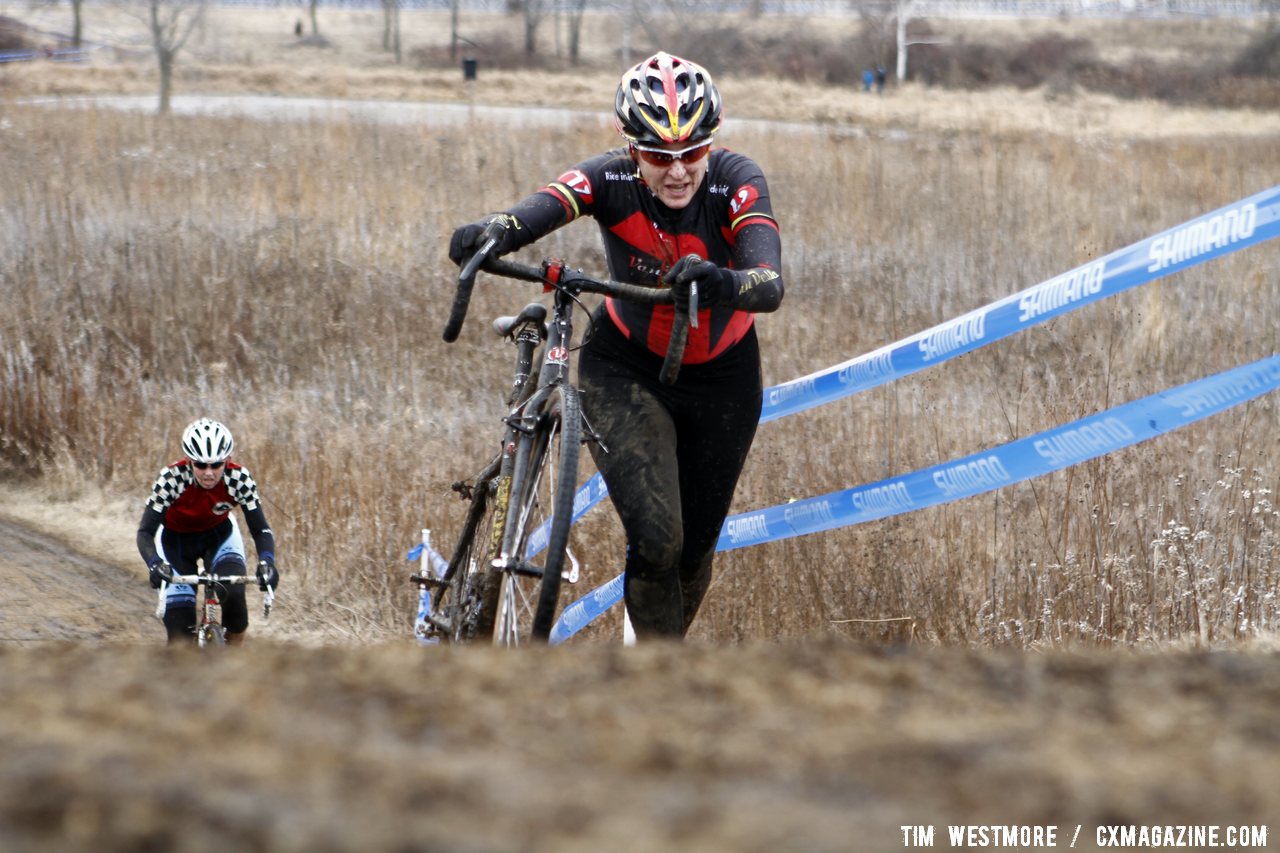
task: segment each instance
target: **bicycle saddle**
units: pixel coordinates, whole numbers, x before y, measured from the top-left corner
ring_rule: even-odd
[[[546,306],[540,303],[530,303],[516,316],[503,316],[496,318],[493,322],[493,328],[498,335],[504,337],[510,337],[514,331],[525,323],[530,322],[538,324],[542,333],[542,337],[546,338],[545,321],[548,312]]]

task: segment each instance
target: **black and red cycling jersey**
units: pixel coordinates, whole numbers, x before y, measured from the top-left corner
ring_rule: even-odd
[[[782,297],[780,238],[763,173],[752,159],[722,148],[711,151],[703,181],[690,205],[678,210],[665,207],[642,181],[626,149],[617,149],[584,161],[507,211],[520,226],[509,230],[500,251],[515,250],[580,217],[589,215],[597,221],[603,236],[610,276],[620,281],[661,287],[660,278],[681,257],[692,253],[732,271],[737,282],[736,295],[727,303],[699,310],[697,328],[690,328],[683,363],[696,364],[713,360],[742,340],[754,323],[754,312],[775,310]],[[674,314],[672,305],[646,306],[623,300],[607,299],[607,314],[625,336],[657,354],[665,354]]]
[[[137,537],[139,549],[144,561],[149,564],[156,555],[154,537],[161,524],[168,530],[180,534],[197,534],[209,531],[228,522],[232,511],[238,506],[242,508],[260,560],[274,555],[273,535],[266,521],[257,486],[248,470],[234,462],[226,461],[221,477],[213,488],[206,489],[197,484],[191,462],[184,458],[163,469],[156,479],[144,510]]]

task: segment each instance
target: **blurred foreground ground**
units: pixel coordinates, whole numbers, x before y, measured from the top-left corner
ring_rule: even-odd
[[[485,648],[421,648],[411,643],[302,645],[277,627],[243,650],[209,654],[166,648],[142,576],[76,554],[56,539],[10,523],[0,526],[0,741],[0,851],[270,850],[614,851],[875,851],[903,849],[903,825],[934,826],[936,846],[948,850],[947,824],[1056,826],[1058,848],[1095,849],[1098,827],[1133,824],[1265,825],[1270,850],[1280,810],[1280,656],[1265,650],[1018,654],[912,647],[873,649],[838,643],[620,647],[584,644],[514,653]]]

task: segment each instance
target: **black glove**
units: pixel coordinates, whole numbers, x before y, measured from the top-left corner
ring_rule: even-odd
[[[508,214],[492,214],[479,221],[464,225],[456,229],[451,236],[449,248],[449,258],[460,267],[483,245],[485,232],[495,220],[501,221],[505,227],[490,255],[494,257],[507,253],[513,248],[513,235],[520,227],[518,220]]]
[[[260,590],[264,591],[269,587],[274,590],[277,586],[279,582],[279,574],[274,564],[274,560],[263,560],[257,565],[256,576]]]
[[[157,557],[150,562],[149,567],[149,580],[150,586],[154,589],[159,589],[163,583],[168,582],[168,577],[172,577],[173,567],[162,559]]]
[[[694,254],[681,257],[663,277],[663,282],[670,285],[676,306],[685,310],[689,309],[691,285],[696,282],[698,287],[698,308],[724,303],[731,297],[737,281],[732,272]]]
[[[449,259],[460,266],[480,247],[482,234],[488,223],[487,219],[485,220],[464,225],[454,231],[450,240],[449,251]]]

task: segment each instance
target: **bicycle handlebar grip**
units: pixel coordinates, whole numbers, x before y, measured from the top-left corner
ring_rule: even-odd
[[[671,334],[667,351],[660,374],[660,381],[665,385],[672,385],[677,379],[687,340],[690,317],[688,312],[677,308],[674,316]]]
[[[451,343],[457,340],[466,315],[477,272],[488,259],[490,254],[505,234],[507,226],[503,218],[495,218],[488,224],[483,233],[481,246],[463,266],[459,276],[453,304],[442,337],[445,342]]]
[[[442,336],[444,341],[452,344],[458,337],[468,309],[471,292],[474,284],[474,277],[459,280],[453,304]]]
[[[445,342],[452,343],[457,339],[466,316],[472,291],[474,286],[476,270],[483,259],[481,252],[477,252],[467,263],[459,277],[451,310],[442,337]]]

